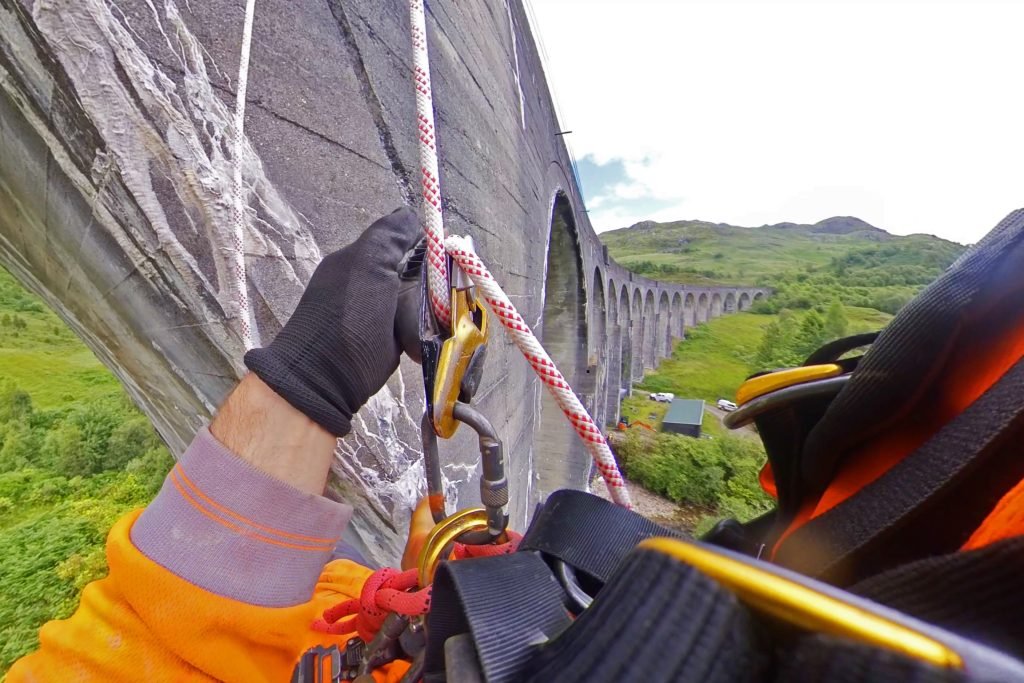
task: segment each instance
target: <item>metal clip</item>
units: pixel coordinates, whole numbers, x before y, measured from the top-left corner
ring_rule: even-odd
[[[450,336],[443,341],[435,370],[431,398],[433,431],[442,438],[452,438],[460,422],[454,415],[455,404],[459,401],[469,403],[477,388],[482,371],[488,331],[488,315],[486,309],[477,301],[473,284],[457,265],[452,263],[453,282],[451,292],[452,323]]]
[[[418,581],[421,588],[431,584],[440,561],[446,556],[453,542],[474,534],[486,533],[488,526],[487,512],[480,508],[472,508],[455,513],[435,526],[428,535],[418,557]]]
[[[462,542],[474,544],[490,542],[503,534],[508,522],[507,508],[509,499],[508,484],[504,468],[503,445],[492,425],[482,414],[466,404],[457,402],[453,408],[453,415],[456,421],[465,423],[477,433],[482,465],[482,473],[480,479],[480,498],[486,509],[488,524],[486,540],[478,536]],[[440,524],[448,517],[440,464],[436,433],[430,428],[429,417],[425,415],[421,427],[429,506],[435,522]]]

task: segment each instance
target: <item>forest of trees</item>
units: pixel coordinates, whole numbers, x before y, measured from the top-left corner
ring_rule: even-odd
[[[128,510],[148,504],[174,461],[145,418],[122,396],[74,403],[64,409],[36,410],[29,394],[7,379],[0,381],[0,586],[0,674],[18,658],[36,647],[38,629],[45,621],[71,615],[83,585],[106,574],[104,541],[111,524]]]
[[[104,541],[113,522],[128,511],[145,505],[154,497],[173,461],[146,418],[131,403],[119,384],[58,317],[0,268],[0,588],[0,678],[14,660],[36,648],[38,630],[45,621],[70,616],[85,584],[106,574]]]

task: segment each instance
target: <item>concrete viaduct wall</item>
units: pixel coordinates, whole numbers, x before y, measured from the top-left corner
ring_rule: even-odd
[[[260,340],[272,339],[290,313],[317,262],[326,254],[352,241],[370,221],[400,205],[418,203],[417,133],[406,0],[260,0],[256,6],[244,136],[236,137],[232,122],[244,1],[236,0],[0,0],[0,263],[51,304],[120,380],[175,453],[179,453],[242,374],[239,320],[250,314]],[[616,417],[618,392],[669,351],[669,341],[699,321],[745,307],[761,290],[677,288],[635,277],[607,258],[587,219],[524,9],[517,0],[431,0],[427,17],[447,228],[474,237],[479,250],[602,423]],[[354,540],[382,562],[399,556],[408,510],[423,486],[418,424],[423,405],[419,368],[407,363],[356,417],[354,434],[339,442],[332,495],[355,504]],[[503,336],[494,336],[477,405],[494,420],[508,452],[513,525],[522,528],[536,501],[556,487],[585,485],[589,467],[522,358]],[[251,311],[234,308],[226,272],[235,167],[241,168],[245,262]],[[442,449],[449,494],[463,507],[477,500],[475,439],[462,432]]]

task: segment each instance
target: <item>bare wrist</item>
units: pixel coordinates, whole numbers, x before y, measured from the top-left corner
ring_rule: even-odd
[[[325,487],[336,440],[334,436],[289,404],[254,374],[248,374],[240,383],[221,407],[210,427],[210,431],[217,440],[240,457],[264,472],[302,491],[321,495]]]

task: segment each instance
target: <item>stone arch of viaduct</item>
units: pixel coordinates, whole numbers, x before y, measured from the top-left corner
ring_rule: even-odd
[[[544,298],[537,332],[548,351],[600,426],[617,422],[622,399],[660,360],[671,355],[675,341],[685,338],[687,329],[723,315],[746,310],[757,300],[770,294],[767,288],[744,286],[713,287],[671,284],[648,279],[616,263],[596,235],[582,206],[576,185],[563,173],[561,164],[552,164],[547,178],[551,220],[544,260]],[[590,458],[562,418],[558,406],[542,391],[537,442],[544,444],[545,459],[538,464],[537,479],[542,491],[549,491],[569,481],[586,480],[590,472]]]
[[[659,282],[636,274],[614,261],[585,218],[581,218],[568,194],[559,187],[553,188],[552,225],[546,262],[545,300],[541,338],[568,377],[576,376],[574,386],[600,424],[617,422],[621,396],[643,378],[644,371],[655,368],[660,360],[671,356],[675,340],[685,339],[686,330],[720,316],[749,309],[754,302],[771,293],[767,288],[748,286],[696,286]],[[576,284],[567,288],[570,270]]]

